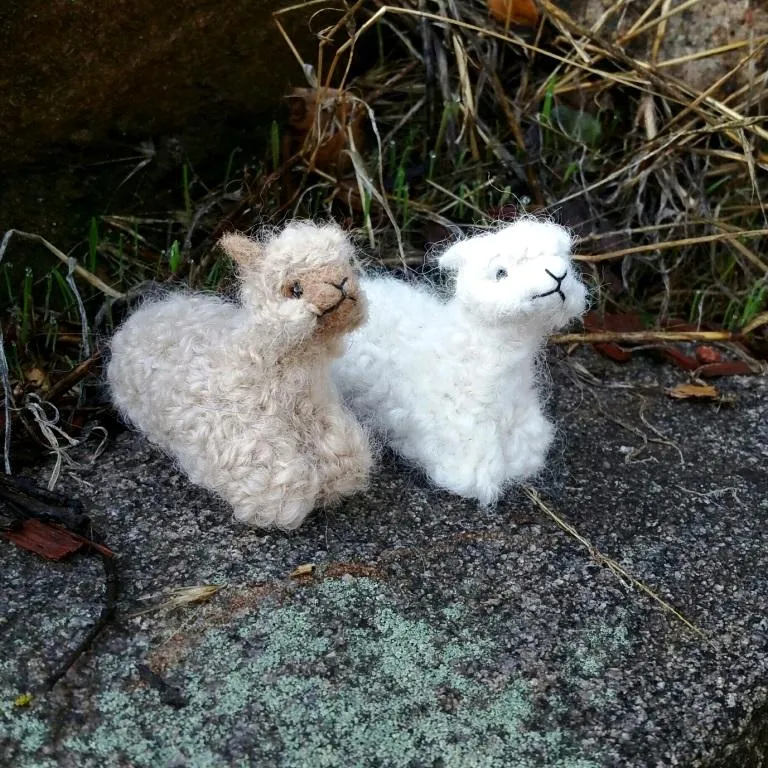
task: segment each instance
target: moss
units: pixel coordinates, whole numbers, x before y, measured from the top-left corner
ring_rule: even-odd
[[[578,642],[571,644],[569,651],[565,674],[566,681],[582,690],[582,694],[590,704],[600,709],[611,708],[617,699],[619,693],[608,684],[611,676],[603,674],[607,668],[621,664],[618,659],[630,645],[627,628],[622,622],[614,626],[599,625],[595,628],[582,634]]]

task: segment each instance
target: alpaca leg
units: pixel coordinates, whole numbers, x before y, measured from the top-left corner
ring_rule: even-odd
[[[477,429],[452,430],[452,424],[446,423],[443,429],[432,429],[429,439],[422,439],[417,446],[417,450],[403,451],[404,457],[422,467],[432,482],[438,487],[465,498],[474,499],[485,505],[495,502],[500,493],[504,479],[504,459],[498,434],[493,423],[478,425]]]
[[[431,480],[439,487],[462,497],[476,500],[485,505],[491,504],[496,501],[502,489],[501,483],[494,473],[488,472],[486,467],[473,461],[468,457],[465,461],[443,462],[432,467],[427,467],[427,472]]]
[[[265,529],[276,528],[287,530],[293,530],[299,527],[315,506],[315,497],[266,499],[262,498],[250,498],[238,503],[233,503],[234,515],[236,520],[251,526]]]
[[[554,428],[541,412],[535,412],[526,421],[511,432],[505,441],[504,454],[506,461],[506,474],[509,479],[521,480],[531,477],[539,472],[544,467],[548,450],[553,440]]]
[[[264,477],[264,470],[258,471],[243,480],[230,482],[227,487],[220,490],[234,508],[234,516],[239,521],[256,527],[292,530],[300,526],[303,521],[316,505],[320,489],[316,468],[309,462],[302,458],[297,458],[287,464],[279,470],[275,471],[268,477]]]
[[[319,469],[322,475],[321,497],[324,503],[333,504],[342,497],[351,495],[364,489],[367,485],[372,463],[372,458],[367,436],[357,422],[344,415],[324,432],[317,446],[317,454]]]

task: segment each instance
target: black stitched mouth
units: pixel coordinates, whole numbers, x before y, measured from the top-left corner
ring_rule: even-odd
[[[343,295],[336,303],[331,306],[320,312],[319,317],[322,317],[334,311],[344,302],[347,297]]]
[[[560,297],[563,303],[565,303],[566,299],[565,295],[561,289],[562,282],[568,274],[567,270],[562,276],[558,277],[547,269],[544,271],[557,282],[556,287],[549,291],[532,296],[533,299],[542,298],[557,293]]]
[[[322,311],[318,316],[322,317],[327,314],[336,310],[347,299],[356,303],[356,298],[348,294],[347,294],[345,286],[348,281],[348,277],[342,279],[341,284],[327,283],[340,291],[341,297],[336,303]]]
[[[343,298],[346,298],[354,302],[358,301],[355,297],[348,294],[345,287],[347,282],[349,278],[345,276],[339,285],[331,283],[332,286],[338,289],[341,293]]]

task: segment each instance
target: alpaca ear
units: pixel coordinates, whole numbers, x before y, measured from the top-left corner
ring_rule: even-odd
[[[465,264],[472,249],[471,239],[467,239],[456,243],[449,247],[438,259],[438,264],[441,269],[448,271],[455,271],[461,268]]]
[[[263,248],[261,244],[243,235],[236,233],[227,233],[221,237],[218,244],[223,251],[240,266],[245,266],[254,267],[261,261],[263,254]]]

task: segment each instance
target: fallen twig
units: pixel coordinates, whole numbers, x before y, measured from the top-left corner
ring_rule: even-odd
[[[577,333],[560,334],[551,336],[549,341],[556,345],[607,343],[627,343],[638,344],[643,343],[686,342],[729,342],[743,339],[742,333],[725,331],[687,331],[683,332],[667,331],[637,331],[631,332],[609,331]]]
[[[69,670],[84,653],[88,651],[97,637],[109,624],[113,620],[116,610],[119,593],[119,580],[114,556],[105,554],[100,548],[94,545],[93,550],[101,557],[104,569],[105,579],[104,605],[97,620],[85,636],[55,672],[47,679],[46,684],[50,691],[56,684]]]
[[[58,381],[51,388],[46,394],[46,399],[50,402],[54,402],[57,398],[66,393],[88,375],[95,366],[101,359],[102,355],[101,351],[97,351],[88,358],[80,363]]]

